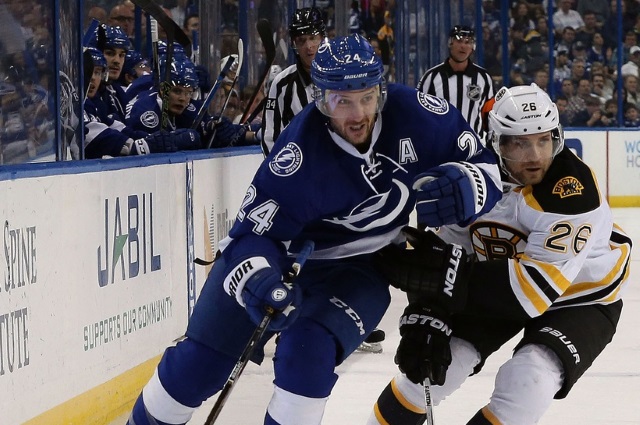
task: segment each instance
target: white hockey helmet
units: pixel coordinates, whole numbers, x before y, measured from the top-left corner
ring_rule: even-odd
[[[488,116],[489,134],[489,139],[495,152],[499,155],[501,167],[506,171],[503,154],[501,150],[501,144],[510,140],[512,136],[519,136],[542,133],[550,131],[552,136],[553,144],[553,150],[552,157],[562,150],[564,145],[564,136],[562,128],[559,122],[559,114],[556,106],[545,92],[535,84],[523,85],[510,88],[502,87],[495,96],[495,102]],[[512,158],[505,159],[518,160]]]

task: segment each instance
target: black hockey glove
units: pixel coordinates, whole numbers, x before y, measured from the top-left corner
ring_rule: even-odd
[[[402,232],[413,249],[406,249],[394,244],[386,246],[377,253],[378,259],[376,263],[379,269],[390,282],[394,286],[440,307],[448,313],[455,313],[464,309],[467,300],[468,284],[472,269],[474,256],[467,256],[465,249],[458,245],[446,243],[432,231],[424,232],[408,226],[403,228]]]
[[[427,307],[418,303],[412,303],[406,307],[400,321],[400,328],[401,339],[395,357],[395,361],[401,371],[406,375],[408,379],[417,384],[421,384],[427,377],[434,385],[444,385],[447,370],[452,361],[450,346],[451,331],[449,315],[436,308]]]
[[[216,148],[227,147],[242,144],[238,143],[244,136],[248,128],[240,124],[233,124],[227,117],[223,116],[221,117],[215,117],[206,124],[206,133],[209,137],[215,130],[215,136],[211,147]]]
[[[160,131],[147,136],[141,139],[135,140],[131,148],[130,155],[141,155],[151,153],[163,153],[174,152],[184,150],[191,150],[201,148],[199,132],[189,129],[179,129],[171,132]]]

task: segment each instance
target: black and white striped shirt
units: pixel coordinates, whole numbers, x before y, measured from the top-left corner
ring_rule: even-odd
[[[460,111],[466,120],[484,142],[485,136],[482,126],[482,119],[481,110],[485,103],[495,95],[492,78],[485,69],[470,61],[464,71],[455,73],[448,60],[426,71],[417,85],[418,90],[447,100]]]
[[[304,107],[313,100],[313,86],[311,78],[308,72],[294,64],[285,69],[277,75],[271,85],[265,106],[262,124],[262,149],[265,155],[269,153],[282,130],[290,123],[294,116],[301,112]]]

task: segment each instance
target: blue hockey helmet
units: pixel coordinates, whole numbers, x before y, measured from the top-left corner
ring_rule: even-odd
[[[105,58],[102,52],[96,48],[94,47],[89,47],[85,50],[90,55],[93,62],[93,67],[101,67],[106,70],[107,68],[107,63]]]
[[[334,117],[329,98],[332,92],[361,90],[373,87],[378,87],[377,111],[381,111],[386,99],[386,85],[383,76],[384,70],[381,58],[375,54],[373,47],[366,39],[358,34],[353,34],[348,36],[325,40],[319,47],[311,67],[311,75],[315,88],[315,103],[323,114]]]
[[[88,42],[88,47],[93,47],[102,51],[106,48],[118,48],[126,50],[130,49],[131,44],[129,39],[125,32],[119,27],[115,27],[105,24],[101,24],[96,29],[94,35]]]
[[[173,53],[174,57],[187,57],[184,47],[179,43],[175,42],[173,44]],[[159,40],[158,43],[158,56],[162,56],[166,55],[167,49],[167,44],[165,41]]]
[[[327,37],[326,27],[322,17],[322,13],[317,7],[312,7],[308,8],[303,8],[295,10],[289,26],[289,33],[292,43],[296,36],[304,35],[314,35],[318,34],[323,37]]]
[[[193,62],[185,56],[184,58],[176,57],[172,58],[171,62],[170,77],[170,84],[173,86],[179,85],[179,86],[196,88],[198,85],[198,79]],[[166,58],[160,58],[160,80],[162,81],[164,78],[166,70]]]
[[[136,67],[143,63],[144,65],[148,65],[147,61],[141,54],[141,53],[135,50],[130,50],[126,53],[122,72],[123,76],[125,74],[135,77],[137,76]]]

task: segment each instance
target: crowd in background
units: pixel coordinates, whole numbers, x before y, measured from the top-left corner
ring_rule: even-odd
[[[640,0],[622,0],[622,91],[618,90],[616,83],[618,69],[617,0],[555,0],[552,17],[555,41],[550,45],[548,34],[548,3],[542,0],[512,1],[509,18],[508,53],[510,66],[509,85],[534,82],[550,93],[561,109],[562,124],[571,127],[640,127],[640,95],[638,86],[640,58]],[[2,36],[0,70],[0,163],[23,162],[38,155],[41,150],[55,144],[56,108],[52,93],[56,91],[52,65],[54,52],[53,10],[41,1],[1,0],[0,5],[0,32]],[[349,33],[359,33],[369,39],[383,60],[387,82],[395,82],[394,51],[399,47],[394,38],[394,24],[396,4],[395,0],[354,0],[350,2],[337,2],[333,0],[300,1],[302,7],[315,6],[323,11],[329,37],[335,36],[335,14],[337,5],[347,8]],[[482,5],[482,31],[477,37],[482,46],[483,56],[474,60],[486,68],[493,78],[497,90],[502,84],[502,34],[498,0],[483,0]],[[147,45],[135,42],[134,4],[129,0],[94,0],[85,2],[85,29],[93,18],[110,26],[120,26],[135,45]],[[217,53],[223,58],[236,52],[239,13],[237,0],[220,0],[221,27],[219,33],[222,39]],[[159,0],[167,13],[190,36],[198,29],[199,21],[197,3],[193,0]],[[276,7],[268,1],[256,2],[258,17],[267,19],[279,32],[278,37],[287,41],[286,29],[288,17],[281,7],[285,0],[278,0]],[[240,80],[229,97],[225,113],[233,121],[245,108],[256,82]],[[201,92],[211,86],[212,66],[207,70],[200,67],[198,71]],[[220,111],[231,87],[230,80],[211,106],[210,112]],[[284,51],[275,62],[282,70],[287,66],[287,55]],[[622,123],[618,119],[618,96],[622,97]],[[551,49],[555,62],[551,70],[548,60]],[[149,50],[138,52],[148,58]],[[138,32],[145,39],[146,28]]]
[[[623,39],[622,44],[622,92],[617,91],[616,82],[618,69],[617,14],[617,0],[557,0],[552,17],[554,42],[550,47],[547,9],[546,2],[520,0],[512,2],[509,25],[508,55],[511,64],[510,75],[510,85],[535,83],[550,93],[560,109],[562,125],[574,127],[639,127],[638,111],[640,98],[638,91],[638,65],[640,61],[640,2],[636,0],[622,0]],[[484,65],[500,86],[502,78],[502,32],[500,28],[499,0],[483,0],[482,38],[484,53]],[[617,122],[618,95],[622,96],[623,122]],[[551,48],[555,61],[551,76],[548,59]]]

